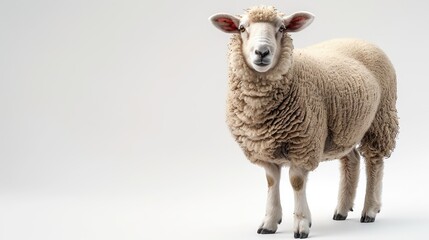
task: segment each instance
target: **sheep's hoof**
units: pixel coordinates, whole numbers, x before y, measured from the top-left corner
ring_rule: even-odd
[[[375,221],[375,217],[371,217],[367,215],[363,215],[360,220],[361,223],[370,223]]]
[[[278,225],[279,224],[283,221],[282,220],[281,216],[275,217],[267,217],[267,215],[263,222],[259,227],[257,231],[258,234],[273,234],[277,231]],[[279,220],[274,220],[277,219]]]
[[[271,230],[263,228],[259,228],[257,231],[258,234],[273,234],[277,231],[274,230]]]
[[[298,239],[303,239],[308,237],[309,234],[307,233],[303,233],[295,232],[294,234],[294,238],[296,239],[300,238]]]
[[[310,229],[312,224],[310,219],[309,218],[305,218],[300,215],[295,214],[294,217],[294,238],[301,238],[299,239],[307,238],[309,235]]]
[[[344,216],[338,213],[336,213],[335,215],[334,213],[333,220],[346,220],[347,216]]]

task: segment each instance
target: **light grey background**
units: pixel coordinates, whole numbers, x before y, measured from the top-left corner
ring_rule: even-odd
[[[313,216],[311,237],[329,239],[334,236],[359,239],[423,237],[428,224],[428,182],[427,137],[429,133],[427,107],[429,100],[427,75],[428,57],[427,12],[429,4],[420,0],[291,1],[165,1],[46,1],[4,1],[0,2],[0,239],[185,239],[292,239],[293,198],[287,178],[282,179],[283,222],[275,236],[260,236],[255,233],[264,213],[266,186],[263,170],[249,163],[231,137],[226,127],[224,114],[227,85],[227,68],[226,59],[228,36],[211,26],[207,18],[216,12],[242,13],[245,8],[258,4],[274,5],[286,13],[303,10],[316,14],[314,23],[302,32],[293,34],[295,48],[337,37],[356,37],[372,41],[385,50],[397,68],[399,97],[398,102],[401,129],[396,152],[386,163],[383,209],[375,224],[358,224],[364,196],[364,170],[361,175],[355,209],[346,222],[333,222],[331,218],[335,207],[338,182],[338,163],[334,161],[323,164],[309,176],[308,197]]]

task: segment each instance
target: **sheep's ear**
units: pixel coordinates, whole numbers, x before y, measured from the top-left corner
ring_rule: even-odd
[[[297,32],[302,30],[312,23],[314,19],[314,15],[308,12],[298,12],[291,15],[283,17],[283,22],[286,28],[286,32]]]
[[[218,14],[212,15],[209,19],[213,25],[224,32],[229,33],[239,33],[238,27],[239,25],[240,19],[234,16],[229,14],[225,14],[221,13],[222,14]]]

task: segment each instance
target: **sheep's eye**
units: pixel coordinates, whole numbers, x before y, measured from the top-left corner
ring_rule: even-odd
[[[244,32],[246,31],[243,25],[240,25],[239,27],[239,31],[243,33]]]
[[[283,24],[282,27],[281,25],[278,31],[282,33],[283,32],[287,29],[286,28]]]

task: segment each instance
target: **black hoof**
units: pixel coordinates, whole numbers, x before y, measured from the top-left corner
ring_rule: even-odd
[[[370,223],[375,221],[375,217],[370,217],[366,215],[365,215],[361,217],[360,222],[363,223]]]
[[[278,222],[278,224],[281,224],[282,223],[282,219],[281,218]]]
[[[298,239],[303,239],[308,237],[308,233],[303,233],[295,232],[294,234],[294,238],[296,239],[300,238]]]
[[[259,228],[257,231],[258,234],[273,234],[277,231],[273,230],[275,231],[262,228]]]
[[[346,220],[347,216],[344,216],[340,214],[334,214],[333,219],[334,220]]]

